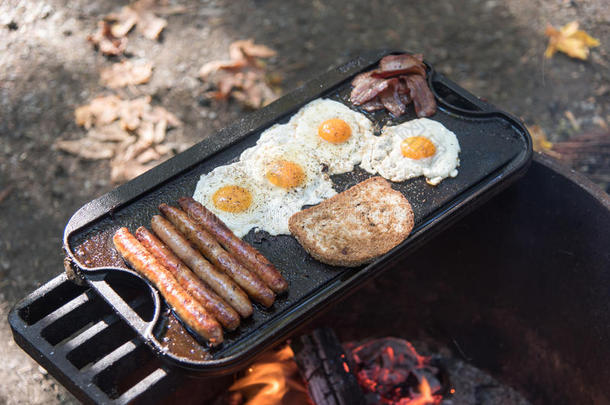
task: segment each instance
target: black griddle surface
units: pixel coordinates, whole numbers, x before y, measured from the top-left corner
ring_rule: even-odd
[[[476,99],[449,81],[430,71],[429,77],[442,83],[444,95],[450,88],[453,106],[439,98],[439,110],[431,119],[440,122],[457,135],[461,149],[458,177],[445,179],[438,186],[431,186],[421,177],[393,184],[393,188],[403,193],[411,203],[415,216],[415,227],[411,235],[398,247],[375,263],[359,268],[342,268],[325,265],[311,258],[292,237],[287,235],[271,236],[264,232],[251,231],[244,239],[255,247],[277,267],[288,281],[290,286],[287,294],[281,295],[269,310],[256,304],[253,316],[243,322],[235,332],[225,333],[225,342],[211,353],[212,359],[203,361],[160,349],[161,354],[181,366],[201,370],[220,370],[247,358],[259,349],[291,330],[301,321],[310,316],[321,308],[385,267],[386,261],[407,251],[412,240],[451,217],[474,198],[495,187],[525,167],[531,155],[530,141],[524,128],[513,118]],[[316,83],[307,85],[301,93],[317,95],[308,98],[291,95],[268,107],[272,113],[263,112],[259,117],[269,118],[263,127],[250,133],[232,134],[234,138],[232,145],[214,150],[214,145],[199,156],[190,151],[186,154],[192,165],[182,172],[175,170],[168,180],[150,184],[148,190],[135,193],[127,188],[118,189],[114,195],[102,197],[96,207],[100,212],[66,230],[66,246],[70,251],[94,237],[100,239],[101,255],[107,248],[109,257],[113,248],[111,238],[116,229],[125,225],[132,231],[143,225],[149,227],[151,217],[159,213],[157,208],[160,203],[175,205],[179,197],[192,195],[199,177],[218,166],[234,162],[245,149],[254,145],[262,132],[271,125],[286,122],[294,112],[313,98],[329,98],[342,102],[352,109],[363,112],[346,102],[349,95],[351,78],[358,72],[367,70],[384,54],[371,56],[371,62],[337,70],[334,74],[342,78],[326,90],[315,94]],[[333,176],[334,188],[340,192],[372,176],[358,167],[353,172]],[[365,113],[379,130],[383,125],[394,125],[416,118],[412,107],[398,121],[385,112]],[[157,308],[159,317],[154,338],[144,336],[155,348],[162,339],[162,331],[168,312]],[[93,271],[77,261],[84,277],[99,280],[100,271]],[[456,99],[474,107],[469,111],[454,106]],[[172,173],[171,161],[164,169]],[[111,305],[114,298],[107,297]],[[148,316],[147,323],[155,318]]]

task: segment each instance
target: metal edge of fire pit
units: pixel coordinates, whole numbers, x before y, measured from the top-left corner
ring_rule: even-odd
[[[64,238],[64,248],[78,272],[86,278],[89,284],[98,291],[104,282],[103,275],[110,268],[86,268],[74,257],[69,247],[69,238],[72,233],[91,222],[128,204],[145,192],[162,186],[165,182],[185,172],[196,162],[233,144],[247,135],[268,124],[270,118],[276,120],[293,109],[295,103],[302,104],[339,84],[351,75],[377,62],[381,57],[392,52],[382,51],[368,54],[355,59],[340,67],[330,71],[285,97],[282,102],[255,113],[222,131],[217,136],[206,139],[188,150],[126,184],[86,205],[75,213],[66,227]],[[417,231],[409,238],[408,245],[402,244],[380,259],[370,265],[371,268],[384,268],[408,254],[432,236],[431,230],[437,232],[454,222],[482,202],[503,189],[526,171],[532,153],[531,141],[525,128],[520,121],[471,95],[441,75],[431,70],[428,79],[430,83],[440,83],[466,99],[466,108],[443,101],[442,96],[436,95],[444,108],[458,115],[478,117],[490,117],[499,116],[524,134],[525,149],[506,164],[469,189],[463,191],[441,212],[419,226]],[[221,359],[206,361],[202,364],[185,364],[183,360],[159,348],[149,339],[145,339],[159,354],[179,366],[212,374],[227,373],[238,368],[261,350],[290,333],[297,326],[285,323],[279,332],[275,330],[263,330],[259,335],[264,335],[263,344],[238,353],[233,353]],[[150,336],[159,313],[159,294],[149,286],[155,305],[155,313],[151,321],[146,322],[136,316],[124,305],[117,306],[116,302],[123,303],[116,294],[109,296],[101,294],[129,324],[144,337]],[[312,300],[331,303],[349,292],[335,286],[298,305],[299,309],[310,302],[311,308],[310,312],[298,314],[299,323],[310,318],[321,309],[320,305],[311,304]],[[362,271],[342,281],[341,285],[356,286],[381,272]],[[124,274],[139,277],[134,271],[116,268]],[[294,309],[286,313],[294,319]]]

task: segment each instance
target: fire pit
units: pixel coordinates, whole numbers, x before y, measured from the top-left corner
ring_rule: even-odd
[[[523,179],[413,254],[293,335],[298,336],[322,326],[332,326],[342,343],[393,336],[426,343],[432,347],[449,347],[454,355],[488,372],[498,380],[511,386],[534,403],[607,403],[610,399],[606,385],[610,378],[610,300],[606,291],[610,282],[608,250],[610,243],[610,202],[607,196],[586,181],[543,157],[538,156]],[[12,311],[9,318],[17,343],[81,400],[86,402],[143,403],[206,403],[222,395],[236,380],[232,375],[211,379],[203,379],[163,363],[112,310],[106,303],[89,288],[76,286],[61,274],[18,304]],[[120,289],[123,296],[132,306],[146,308],[146,298],[129,293],[139,289],[124,285]]]

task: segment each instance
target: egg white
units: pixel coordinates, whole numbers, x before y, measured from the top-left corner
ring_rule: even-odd
[[[259,226],[264,219],[262,219],[267,191],[265,189],[265,185],[252,181],[240,162],[237,162],[232,164],[218,167],[209,173],[201,176],[194,193],[193,198],[198,201],[215,214],[239,237],[243,237],[251,229]],[[215,192],[223,187],[232,185],[242,187],[248,190],[252,197],[252,203],[245,211],[234,213],[221,210],[215,206],[212,198]]]
[[[362,161],[360,166],[369,173],[378,174],[387,179],[396,182],[400,182],[414,177],[425,176],[428,183],[432,185],[438,185],[444,178],[457,176],[458,172],[460,147],[456,135],[445,127],[439,122],[425,118],[420,118],[394,126],[384,127],[380,136],[374,138],[365,146]],[[412,159],[402,156],[401,143],[404,139],[414,136],[423,136],[427,138],[434,144],[436,151],[431,157],[420,159]]]
[[[362,114],[352,110],[342,103],[328,99],[317,99],[302,107],[291,120],[289,124],[295,124],[295,138],[297,143],[305,145],[314,150],[319,161],[328,167],[328,174],[338,174],[348,172],[354,169],[354,165],[360,164],[363,148],[369,138],[373,137],[372,122]],[[318,128],[323,122],[336,117],[346,122],[351,130],[351,136],[343,143],[335,144],[327,141],[318,135]]]
[[[250,179],[264,185],[261,189],[265,193],[264,198],[265,202],[261,213],[262,221],[257,225],[258,229],[266,231],[272,235],[289,234],[288,221],[293,214],[301,210],[303,206],[316,204],[336,194],[331,181],[327,174],[322,172],[322,167],[312,150],[293,144],[277,144],[270,142],[263,142],[243,152],[239,160],[244,166]],[[268,181],[266,177],[267,169],[275,160],[286,160],[296,163],[304,170],[305,178],[304,183],[289,190],[275,185]]]

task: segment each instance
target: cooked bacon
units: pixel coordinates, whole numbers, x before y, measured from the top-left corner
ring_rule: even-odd
[[[410,97],[408,88],[406,84],[406,75],[401,75],[403,76],[399,76],[399,81],[397,90],[400,98],[403,103],[405,106],[411,103],[413,101]]]
[[[403,102],[401,98],[399,93],[400,85],[400,79],[396,78],[391,79],[387,80],[388,84],[388,88],[382,92],[379,96],[380,101],[387,110],[396,117],[398,117],[406,112],[406,106]]]
[[[406,84],[409,90],[410,96],[413,100],[415,110],[417,117],[429,117],[436,113],[437,105],[434,96],[429,88],[425,78],[419,75],[410,75],[406,77]]]
[[[365,111],[369,111],[370,112],[379,110],[384,109],[384,104],[380,101],[379,96],[378,96],[370,100],[362,105],[362,107]]]
[[[388,83],[385,79],[372,77],[372,72],[366,72],[355,77],[352,83],[354,86],[350,95],[350,101],[355,105],[361,105],[377,96],[380,93],[388,87]]]
[[[367,111],[374,111],[386,108],[393,116],[398,117],[406,112],[407,105],[413,102],[417,117],[427,117],[433,115],[436,111],[436,102],[433,95],[426,82],[426,68],[423,62],[423,54],[402,54],[400,55],[388,55],[381,59],[377,69],[362,73],[356,76],[352,82],[353,89],[350,95],[350,101],[355,105],[360,106]]]
[[[425,77],[425,66],[423,63],[423,56],[420,54],[415,55],[405,54],[399,55],[389,55],[381,59],[379,65],[379,69],[371,73],[371,77],[385,78],[405,74],[418,74]]]

